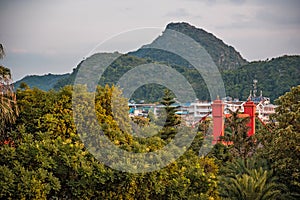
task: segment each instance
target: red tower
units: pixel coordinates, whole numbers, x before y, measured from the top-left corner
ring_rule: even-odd
[[[256,106],[253,101],[248,101],[243,105],[244,107],[244,114],[248,114],[250,118],[250,120],[248,124],[249,129],[248,134],[248,136],[253,136],[251,135],[255,134],[255,120]]]
[[[212,105],[212,109],[213,125],[213,142],[211,143],[215,144],[219,141],[219,137],[222,136],[224,136],[224,105],[222,101],[217,98],[217,100],[214,100]]]

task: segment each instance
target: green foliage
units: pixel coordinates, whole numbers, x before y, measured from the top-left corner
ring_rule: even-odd
[[[291,130],[299,133],[300,127],[300,98],[300,85],[299,85],[295,87],[292,87],[290,91],[286,93],[274,102],[279,106],[276,109],[276,113],[277,114],[272,117],[280,124],[278,124],[278,128],[283,129],[281,128],[286,128],[290,127]]]
[[[126,173],[114,170],[104,165],[94,158],[80,139],[73,121],[72,86],[65,87],[58,91],[50,91],[46,92],[35,88],[31,89],[27,86],[17,91],[20,114],[13,132],[9,132],[9,138],[13,141],[13,145],[0,144],[0,199],[7,199],[210,199],[218,199],[217,186],[217,176],[218,168],[214,163],[214,159],[199,157],[193,150],[188,150],[181,158],[162,169],[153,172],[136,174]],[[81,98],[85,107],[74,107],[88,113],[94,111],[87,97],[94,96],[96,111],[98,122],[103,128],[106,136],[116,145],[123,149],[134,152],[147,152],[156,151],[164,147],[165,142],[157,135],[147,138],[134,138],[128,131],[130,120],[128,116],[127,101],[121,96],[121,92],[117,87],[97,87],[97,93],[83,92]],[[156,130],[156,126],[151,125],[149,131]]]
[[[17,107],[15,94],[13,90],[13,86],[11,78],[11,74],[10,69],[0,65],[0,143],[4,142],[7,138],[7,136],[6,132],[10,129],[12,125],[15,121],[18,114],[18,107]],[[0,59],[2,59],[5,55],[5,53],[2,44],[0,44]]]
[[[258,157],[252,157],[247,159],[246,160],[242,158],[234,158],[229,162],[224,163],[224,165],[220,170],[220,174],[223,176],[234,178],[236,175],[249,174],[251,170],[259,170],[261,167],[263,170],[270,171],[270,167],[268,164],[267,160],[261,159]]]
[[[220,144],[214,147],[214,151],[212,155],[221,161],[226,162],[219,162],[220,170],[220,189],[219,187],[220,196],[225,199],[299,199],[299,172],[298,168],[299,164],[299,118],[299,103],[300,85],[293,88],[275,102],[279,105],[276,110],[276,114],[271,119],[277,123],[269,124],[264,128],[257,129],[255,138],[247,137],[247,131],[246,126],[247,120],[237,119],[237,113],[232,113],[232,115],[226,123],[231,132],[241,132],[244,137],[235,138],[230,135],[224,137],[228,137],[228,141],[234,141],[233,144],[227,147]],[[224,159],[225,152],[230,152],[231,159]],[[235,146],[236,152],[231,150]]]
[[[149,120],[150,122],[149,118],[146,118],[142,116],[134,116],[132,119],[134,123],[141,127],[148,126],[149,124]]]
[[[4,85],[3,84],[3,88],[2,85],[0,87],[0,142],[4,141],[6,137],[6,132],[9,131],[15,121],[18,114],[18,109],[14,92],[11,90],[10,86]],[[0,79],[0,84],[1,84],[1,80]]]
[[[2,146],[0,151],[1,157],[1,165],[10,169],[10,176],[17,177],[11,181],[11,190],[4,190],[0,192],[5,197],[9,197],[13,199],[30,198],[39,199],[60,198],[75,199],[90,198],[95,194],[94,189],[102,184],[105,179],[105,173],[100,173],[103,169],[84,148],[84,145],[79,141],[78,136],[73,133],[67,140],[60,137],[53,138],[52,134],[47,132],[34,135],[27,133],[19,133],[18,138],[14,138],[15,146],[10,148],[8,145]],[[6,174],[1,174],[5,179],[9,179]],[[6,185],[2,178],[0,184]]]
[[[10,79],[11,78],[11,74],[10,69],[3,66],[0,66],[0,72],[1,78],[1,82],[6,82],[8,81],[4,79]]]
[[[260,135],[260,140],[263,146],[260,152],[260,156],[269,160],[269,162],[275,174],[279,177],[279,181],[287,186],[289,190],[289,192],[295,196],[299,197],[300,185],[300,175],[299,168],[300,164],[299,160],[300,154],[300,129],[299,125],[300,117],[300,86],[292,87],[291,91],[280,97],[276,102],[279,105],[276,109],[276,115],[272,116],[275,121],[276,119],[276,123],[271,125],[271,131],[266,131]]]
[[[39,119],[51,111],[53,104],[51,103],[55,100],[55,95],[53,91],[47,92],[41,90],[36,88],[32,89],[31,89],[27,86],[22,89],[18,89],[16,94],[17,96],[18,101],[17,101],[20,111],[20,115],[17,120],[18,125],[19,124],[25,124],[26,126],[26,132],[33,133],[38,132],[39,130]]]
[[[175,108],[172,104],[176,103],[175,102],[174,98],[170,90],[165,90],[164,96],[161,102],[161,104],[165,106],[164,108],[165,114],[164,126],[160,134],[162,139],[167,140],[169,140],[174,137],[177,132],[176,127],[178,125],[181,123],[180,118],[180,117],[175,114],[176,110],[176,106]]]
[[[209,151],[208,157],[214,158],[216,163],[217,163],[219,167],[223,167],[227,162],[231,162],[233,160],[233,156],[231,152],[230,153],[230,148],[228,146],[221,143],[216,143],[218,144],[215,144],[210,152]]]
[[[257,157],[253,157],[246,160],[239,158],[235,159],[231,162],[227,162],[221,169],[220,174],[220,196],[224,199],[276,199],[283,199],[290,198],[290,196],[286,195],[287,187],[283,184],[278,183],[278,178],[274,176],[273,172],[270,168],[266,160],[263,160]]]
[[[230,177],[220,182],[223,186],[219,196],[223,196],[222,197],[234,200],[263,200],[276,199],[280,199],[282,190],[284,190],[285,186],[280,184],[276,184],[276,178],[272,176],[272,173],[261,168],[257,169],[247,170],[247,173],[239,174],[235,175],[234,177]]]
[[[239,110],[238,110],[234,112],[230,111],[230,116],[225,119],[225,132],[223,137],[221,137],[222,141],[223,141],[227,144],[229,144],[229,152],[235,157],[239,157],[245,159],[252,156],[255,152],[257,148],[258,144],[256,141],[255,135],[251,136],[248,136],[248,132],[249,128],[247,125],[249,121],[249,117],[240,117],[239,114]]]

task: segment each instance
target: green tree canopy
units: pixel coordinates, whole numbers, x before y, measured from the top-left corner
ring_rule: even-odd
[[[181,123],[180,118],[180,117],[175,114],[177,108],[173,105],[175,102],[174,97],[170,90],[165,90],[163,98],[161,102],[161,104],[165,106],[164,109],[165,112],[161,112],[163,113],[161,117],[163,120],[165,117],[164,123],[163,128],[161,132],[161,138],[165,140],[168,140],[175,136],[175,135],[177,132],[175,127]]]
[[[286,93],[275,102],[279,105],[276,109],[276,114],[271,118],[276,122],[272,126],[272,132],[267,131],[263,134],[261,139],[263,146],[261,153],[262,156],[269,160],[269,162],[275,174],[279,177],[279,181],[284,184],[288,186],[290,193],[292,193],[296,196],[300,197],[299,190],[300,192],[300,174],[299,170],[300,162],[299,160],[300,154],[300,90],[300,84],[299,86],[291,88],[291,91]]]
[[[76,129],[73,118],[72,95],[73,88],[69,85],[60,90],[47,92],[27,87],[18,90],[17,94],[20,107],[20,114],[14,129],[9,136],[14,141],[14,145],[0,144],[0,199],[7,199],[210,199],[218,199],[217,186],[217,178],[218,168],[215,164],[213,159],[200,157],[193,150],[188,150],[182,157],[160,170],[147,173],[141,173],[137,174],[121,172],[106,166],[95,158],[89,151],[88,147],[81,141]],[[127,102],[116,87],[97,87],[97,93],[93,94],[87,91],[79,95],[84,104],[74,108],[82,110],[86,115],[95,111],[87,99],[90,95],[94,96],[97,118],[106,135],[114,144],[123,149],[138,153],[156,151],[164,147],[165,143],[158,135],[147,138],[136,138],[127,132],[129,122]],[[121,106],[116,116],[113,111],[116,106]],[[121,104],[112,105],[113,99]],[[116,96],[112,98],[114,90]],[[123,125],[125,128],[118,127]]]
[[[0,142],[2,142],[7,139],[7,135],[6,133],[11,127],[11,126],[15,121],[18,114],[18,109],[17,105],[11,77],[11,73],[9,69],[5,67],[0,65]],[[0,43],[0,59],[2,59],[5,55],[3,46]]]

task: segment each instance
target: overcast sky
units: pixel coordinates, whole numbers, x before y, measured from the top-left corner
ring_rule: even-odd
[[[9,0],[5,1],[0,0],[0,42],[5,46],[6,56],[0,63],[11,69],[15,81],[29,74],[64,73],[69,72],[100,43],[106,41],[111,41],[97,50],[109,46],[108,50],[122,52],[128,50],[133,50],[144,44],[151,42],[165,27],[170,22],[179,22],[184,21],[212,33],[240,52],[243,57],[250,61],[255,60],[263,60],[287,54],[300,54],[300,1],[296,0],[222,0],[150,0],[112,0],[108,1],[100,0]]]

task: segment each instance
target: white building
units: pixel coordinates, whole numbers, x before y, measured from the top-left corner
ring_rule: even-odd
[[[189,115],[193,117],[195,119],[199,119],[205,116],[210,115],[212,110],[211,103],[212,102],[202,101],[196,101],[191,103],[189,108],[188,109]]]

